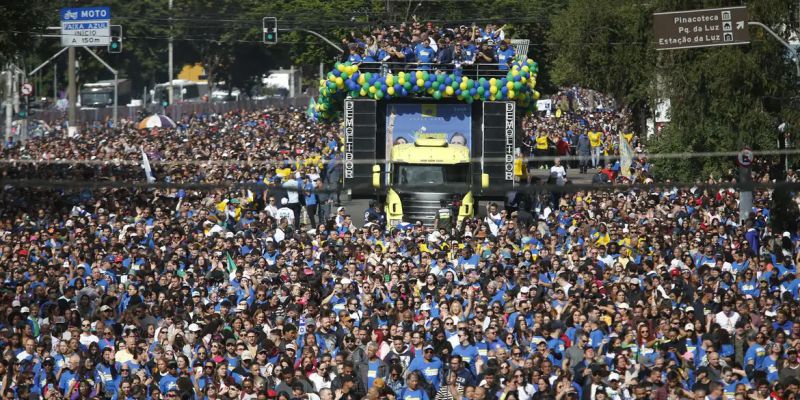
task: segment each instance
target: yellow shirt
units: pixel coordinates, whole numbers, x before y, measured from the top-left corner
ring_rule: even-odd
[[[630,143],[631,142],[634,135],[633,133],[623,133],[623,137],[624,137],[626,141]]]
[[[548,137],[546,136],[538,136],[536,139],[536,149],[543,150],[548,149]]]
[[[598,147],[602,145],[602,132],[588,132],[588,136],[590,141],[590,144],[592,148]]]

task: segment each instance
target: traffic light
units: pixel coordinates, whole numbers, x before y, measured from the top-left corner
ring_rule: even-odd
[[[108,50],[108,53],[122,53],[122,29],[121,25],[110,25],[110,39],[107,50]]]
[[[268,44],[277,44],[278,38],[277,18],[273,17],[264,17],[262,21],[263,37],[263,43]]]

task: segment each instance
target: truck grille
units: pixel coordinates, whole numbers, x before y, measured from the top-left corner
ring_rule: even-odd
[[[405,222],[414,223],[420,221],[426,226],[433,226],[436,215],[441,206],[441,200],[448,200],[452,199],[453,194],[447,193],[431,193],[409,192],[397,192],[401,200],[403,209],[403,218]]]

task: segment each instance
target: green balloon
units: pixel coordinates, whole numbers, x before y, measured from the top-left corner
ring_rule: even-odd
[[[375,93],[376,98],[379,99],[383,98],[384,97],[384,93],[380,90],[377,90]]]
[[[406,81],[403,86],[406,90],[411,90],[412,86],[412,84],[410,82]]]
[[[438,74],[436,78],[437,82],[442,83],[445,81],[445,75],[443,74]]]
[[[343,80],[349,79],[347,78],[349,77],[348,74],[346,72],[342,72],[340,75]]]
[[[468,89],[472,89],[474,86],[474,81],[471,79],[470,78],[467,82],[467,87]]]
[[[482,86],[486,81],[487,80],[483,77],[482,76],[479,80],[479,82]]]
[[[454,80],[451,84],[450,87],[452,87],[454,89],[458,89],[459,87],[459,82],[458,82]]]
[[[440,91],[439,92],[438,90],[434,92],[433,97],[438,100],[441,99],[442,95]]]
[[[484,87],[482,86],[480,86],[477,88],[477,92],[479,95],[483,95],[485,91]],[[481,79],[483,79],[482,77]]]
[[[424,73],[423,71],[423,80],[425,80],[425,81],[429,80],[430,76],[429,72],[425,71]]]
[[[369,72],[368,72],[364,74],[365,80],[367,82],[369,82],[372,76],[373,75]]]
[[[517,82],[519,81],[515,82],[514,83],[514,90],[516,91],[520,90],[520,89],[522,86],[521,82]]]

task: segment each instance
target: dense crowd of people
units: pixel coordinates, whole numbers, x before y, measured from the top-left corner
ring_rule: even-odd
[[[438,26],[430,22],[425,23],[415,21],[410,23],[402,23],[396,26],[378,27],[371,31],[361,34],[351,32],[348,38],[342,39],[347,49],[341,61],[349,61],[355,64],[366,63],[421,63],[420,69],[426,69],[428,64],[465,66],[476,64],[493,64],[500,70],[507,70],[516,53],[504,31],[504,27],[491,24],[480,27],[474,24],[470,26],[463,25],[450,27]]]
[[[3,158],[21,161],[2,165],[2,178],[73,179],[101,182],[143,181],[142,153],[147,154],[156,182],[210,184],[213,188],[44,188],[7,185],[0,194],[0,314],[0,394],[5,398],[88,399],[248,399],[369,400],[710,399],[796,399],[800,382],[800,324],[797,232],[772,232],[769,192],[756,192],[751,218],[739,221],[738,191],[679,188],[662,191],[567,191],[550,202],[537,202],[522,194],[507,205],[491,204],[482,215],[459,222],[439,220],[433,228],[414,223],[388,226],[377,202],[364,213],[365,224],[356,224],[352,216],[365,211],[342,208],[334,190],[340,177],[338,126],[308,124],[300,110],[270,110],[186,116],[176,129],[137,130],[132,120],[115,129],[86,129],[73,138],[54,132],[3,152]],[[524,134],[568,139],[582,156],[581,137],[600,131],[606,154],[628,127],[624,113],[568,109],[560,118],[531,117],[523,122]],[[229,189],[229,183],[254,183],[241,189]],[[589,156],[592,168],[606,161]]]

